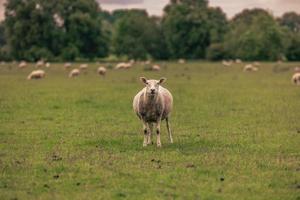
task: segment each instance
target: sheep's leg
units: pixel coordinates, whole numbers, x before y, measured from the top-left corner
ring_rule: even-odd
[[[170,143],[173,143],[173,140],[170,126],[168,117],[166,118],[166,122],[167,130],[169,135]]]
[[[148,130],[148,127],[146,122],[144,120],[143,122],[143,130],[144,136],[143,147],[146,147],[147,145]]]
[[[157,122],[156,127],[157,131],[156,129],[157,135],[157,147],[161,147],[160,131],[160,129],[161,120],[160,118]]]
[[[147,144],[152,144],[151,137],[152,139],[153,128],[153,124],[151,123],[149,123],[149,128],[148,139]]]

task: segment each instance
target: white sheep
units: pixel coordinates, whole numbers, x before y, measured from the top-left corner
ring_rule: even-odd
[[[183,64],[187,62],[186,61],[185,59],[179,59],[178,62],[179,64]]]
[[[259,70],[258,69],[258,68],[252,65],[253,64],[249,64],[245,66],[243,70],[244,71],[250,71],[248,72],[252,71],[254,72]]]
[[[28,75],[27,80],[35,79],[39,79],[44,78],[46,74],[45,71],[41,70],[35,70],[33,71]]]
[[[88,68],[88,64],[81,64],[79,67],[80,70],[86,70]]]
[[[105,67],[101,66],[97,69],[97,73],[100,75],[105,76],[106,72],[107,71]]]
[[[173,140],[169,123],[169,115],[172,109],[173,105],[173,98],[171,94],[168,90],[160,85],[167,79],[163,78],[159,80],[147,80],[144,76],[139,79],[144,83],[146,87],[145,87],[134,97],[133,104],[133,109],[136,114],[143,123],[144,138],[143,145],[144,147],[151,143],[151,136],[153,128],[154,123],[156,124],[157,142],[157,146],[161,147],[160,133],[160,129],[161,121],[165,119],[169,136],[170,142],[173,143]]]
[[[295,67],[294,70],[294,72],[300,72],[300,67]]]
[[[153,71],[160,71],[161,67],[160,66],[156,64],[157,65],[153,65],[151,69]]]
[[[242,62],[242,60],[240,59],[236,59],[235,62],[237,64],[241,64]]]
[[[76,77],[80,75],[80,70],[78,69],[73,69],[69,74],[69,78]]]
[[[116,69],[128,69],[132,67],[132,64],[130,63],[121,62],[123,63],[118,63],[115,68]]]
[[[299,73],[295,73],[292,77],[292,82],[297,85],[300,85],[300,73],[298,72]]]
[[[254,62],[253,65],[256,66],[260,66],[261,65],[260,62]]]
[[[71,68],[72,64],[68,62],[64,64],[64,68],[67,69]]]
[[[232,62],[230,61],[223,60],[222,63],[224,66],[228,67],[232,65]]]
[[[48,61],[45,65],[45,67],[49,68],[51,65]]]
[[[38,62],[37,60],[36,67],[39,68],[44,66],[44,61],[43,60],[39,60]]]
[[[18,67],[20,68],[24,68],[27,67],[27,62],[26,61],[22,61],[20,62]]]

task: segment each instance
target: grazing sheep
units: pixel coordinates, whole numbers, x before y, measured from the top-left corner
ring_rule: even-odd
[[[64,68],[67,69],[71,68],[72,64],[68,62],[69,63],[66,63],[64,64]]]
[[[106,72],[107,71],[105,67],[101,66],[97,69],[97,73],[102,76],[105,76]]]
[[[180,59],[179,58],[178,63],[183,64],[184,64],[186,63],[185,59]]]
[[[223,60],[222,63],[223,65],[228,67],[232,65],[232,62],[230,61]]]
[[[19,69],[27,67],[27,62],[26,61],[22,61],[18,64],[20,65],[17,67],[21,68]]]
[[[51,64],[48,62],[45,64],[45,67],[49,68]]]
[[[253,65],[255,66],[259,66],[262,65],[258,62],[254,62]]]
[[[254,71],[252,72],[258,71],[258,68],[252,65],[253,64],[249,64],[245,66],[243,70],[244,71]]]
[[[116,69],[128,69],[132,67],[132,64],[130,63],[121,62],[123,63],[118,63],[115,68]]]
[[[69,74],[69,78],[76,77],[80,75],[80,70],[78,69],[73,69]]]
[[[146,60],[144,64],[149,65],[151,64],[151,60],[147,60],[147,62]]]
[[[294,72],[300,72],[300,67],[295,67],[294,70]]]
[[[88,65],[86,64],[81,64],[79,67],[80,70],[86,70],[88,67]]]
[[[35,70],[33,71],[28,75],[27,80],[35,79],[39,79],[44,78],[46,74],[45,71],[41,70]]]
[[[136,114],[143,123],[144,139],[143,145],[144,147],[151,143],[151,136],[153,128],[153,124],[156,123],[157,142],[157,146],[161,147],[160,133],[160,129],[161,121],[165,119],[169,136],[170,142],[173,143],[173,140],[169,123],[169,115],[172,109],[173,103],[173,98],[170,92],[166,89],[160,85],[167,79],[163,78],[159,80],[148,80],[144,77],[139,78],[146,86],[134,97],[133,104],[133,109]]]
[[[295,73],[292,77],[292,82],[297,85],[300,85],[300,73]]]
[[[153,71],[160,71],[161,67],[158,65],[153,65],[151,69]]]
[[[36,64],[36,67],[39,68],[44,66],[44,61],[43,60],[39,60]]]
[[[236,59],[235,62],[237,64],[241,64],[242,62],[242,60],[240,59]]]

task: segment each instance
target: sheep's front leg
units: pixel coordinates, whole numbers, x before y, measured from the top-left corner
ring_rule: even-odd
[[[147,146],[148,132],[148,126],[146,122],[144,120],[143,122],[143,130],[144,136],[143,147],[146,147]]]
[[[149,123],[149,130],[147,144],[152,144],[151,137],[152,139],[153,128],[153,124],[151,123]]]
[[[161,147],[160,131],[160,129],[161,119],[159,118],[156,125],[157,139],[157,147]]]

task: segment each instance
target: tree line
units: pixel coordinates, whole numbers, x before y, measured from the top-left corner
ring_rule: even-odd
[[[180,58],[217,60],[226,59],[261,60],[285,60],[293,61],[300,60],[300,14],[290,11],[277,19],[269,12],[263,9],[246,9],[239,13],[229,20],[221,8],[208,6],[208,0],[170,0],[169,4],[164,8],[164,13],[162,17],[151,16],[144,10],[137,9],[125,10],[116,10],[111,13],[101,9],[95,0],[54,0],[50,1],[32,0],[8,0],[5,5],[5,19],[0,25],[0,60],[22,60],[35,61],[41,59],[52,61],[62,61],[66,60],[108,58],[141,59],[176,59]]]

